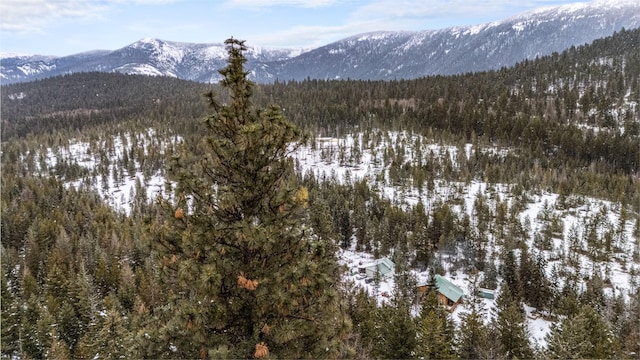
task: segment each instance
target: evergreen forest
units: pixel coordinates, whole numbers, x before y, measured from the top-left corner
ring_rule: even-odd
[[[244,41],[227,39],[228,61],[219,84],[204,84],[171,78],[109,73],[79,73],[0,87],[1,165],[1,312],[0,357],[8,359],[218,358],[497,359],[526,358],[640,358],[640,29],[623,30],[610,37],[493,71],[390,81],[316,80],[254,84],[245,70]],[[462,303],[452,311],[442,306],[436,292],[418,290],[441,276],[463,289]],[[364,265],[387,258],[396,266],[389,277],[360,278]],[[491,299],[479,295],[484,291],[496,295]]]

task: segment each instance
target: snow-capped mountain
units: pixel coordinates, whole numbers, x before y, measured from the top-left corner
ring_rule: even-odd
[[[640,26],[640,1],[600,1],[543,8],[515,16],[502,21],[472,26],[453,27],[440,30],[430,30],[415,32],[378,32],[354,36],[308,52],[277,65],[277,73],[279,79],[298,79],[306,77],[328,79],[332,78],[375,79],[413,78],[430,75],[444,75],[493,69],[512,65],[519,61],[562,51],[570,47],[589,43],[596,39],[608,36],[623,28],[632,29]]]
[[[162,75],[203,82],[215,82],[221,78],[217,70],[226,66],[227,55],[224,44],[206,44],[184,43],[145,38],[118,50],[112,51],[95,51],[62,57],[28,56],[3,56],[0,60],[0,77],[3,83],[9,83],[26,81],[70,73],[95,71],[104,72],[118,72],[130,74]],[[246,54],[250,64],[270,62],[287,59],[299,54],[302,50],[282,49],[265,49],[253,46],[249,48]]]
[[[308,51],[285,49],[274,50],[251,47],[247,54],[247,67],[253,79],[259,82],[271,82],[277,79],[283,80],[312,78],[321,79],[378,79],[411,78],[439,74],[443,75],[486,70],[512,65],[519,61],[561,51],[572,46],[581,45],[612,34],[624,28],[631,29],[640,27],[640,2],[632,0],[597,0],[593,2],[542,8],[515,16],[498,22],[415,32],[379,32],[357,35]],[[204,44],[182,43],[153,39],[143,39],[126,47],[113,51],[97,51],[56,58],[43,56],[3,56],[0,60],[0,78],[3,83],[21,82],[67,73],[87,71],[119,72],[137,74],[162,75],[203,82],[216,82],[219,78],[218,70],[226,65],[226,54],[223,44]]]

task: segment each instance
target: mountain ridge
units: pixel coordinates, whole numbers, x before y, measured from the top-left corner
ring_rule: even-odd
[[[433,30],[409,31],[379,31],[357,34],[314,49],[271,49],[259,46],[250,46],[246,54],[248,59],[247,68],[253,80],[260,83],[270,83],[277,80],[336,79],[388,80],[400,78],[409,79],[433,75],[448,75],[495,69],[590,42],[609,35],[624,28],[629,29],[640,27],[640,4],[629,1],[613,2],[609,0],[597,0],[590,3],[581,3],[539,8],[498,21],[468,26],[459,26]],[[145,38],[114,51],[98,50],[60,57],[50,57],[41,55],[8,57],[0,58],[0,78],[4,84],[34,80],[67,73],[94,71],[167,76],[207,83],[216,82],[221,78],[217,70],[226,65],[224,43],[188,43],[149,38]]]

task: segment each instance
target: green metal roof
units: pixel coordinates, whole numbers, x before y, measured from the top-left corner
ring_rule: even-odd
[[[386,277],[395,269],[395,265],[390,259],[386,258],[376,260],[372,263],[366,266],[365,268],[368,274],[371,278],[376,272],[381,276]]]
[[[495,291],[493,290],[481,288],[478,289],[478,294],[479,294],[481,298],[490,299],[494,299],[495,297]]]
[[[452,301],[456,302],[464,295],[463,290],[446,279],[440,275],[436,275],[435,278],[437,287],[439,292]]]
[[[377,264],[378,270],[381,274],[385,275],[394,270],[395,266],[393,262],[389,259],[385,257],[385,258],[380,259]]]

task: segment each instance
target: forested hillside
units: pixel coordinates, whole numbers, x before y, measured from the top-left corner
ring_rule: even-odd
[[[273,357],[446,358],[525,358],[536,357],[637,358],[640,353],[640,181],[638,174],[640,163],[640,30],[622,31],[609,38],[495,71],[401,81],[301,81],[261,85],[229,93],[226,86],[195,83],[168,78],[98,73],[75,74],[1,87],[2,154],[2,356],[26,358],[203,357]],[[416,286],[439,274],[466,288],[463,304],[451,314],[438,307],[434,297],[419,298]],[[370,285],[351,276],[355,258],[391,258],[396,265],[391,294],[382,295],[380,278]],[[244,125],[233,146],[217,137],[230,131],[225,120],[242,113],[238,98],[248,98],[258,110],[255,124]],[[284,262],[291,278],[279,277],[283,269],[271,262],[280,254],[277,241],[260,247],[251,238],[283,239],[297,255]],[[256,145],[255,162],[236,163],[230,152],[243,154]],[[477,299],[476,287],[496,289],[496,301]],[[264,172],[222,176],[226,170],[251,169],[259,162]],[[259,200],[260,185],[278,190]],[[276,162],[265,166],[264,152],[274,151]],[[274,213],[243,218],[252,208]],[[297,148],[282,146],[285,141],[305,140]],[[247,244],[227,245],[224,239],[236,237]],[[234,230],[257,224],[266,224],[258,230]],[[282,118],[292,121],[302,132],[289,128]],[[277,315],[268,316],[271,305],[278,304]],[[542,323],[546,329],[542,335],[532,333]],[[275,150],[265,139],[281,141]]]

